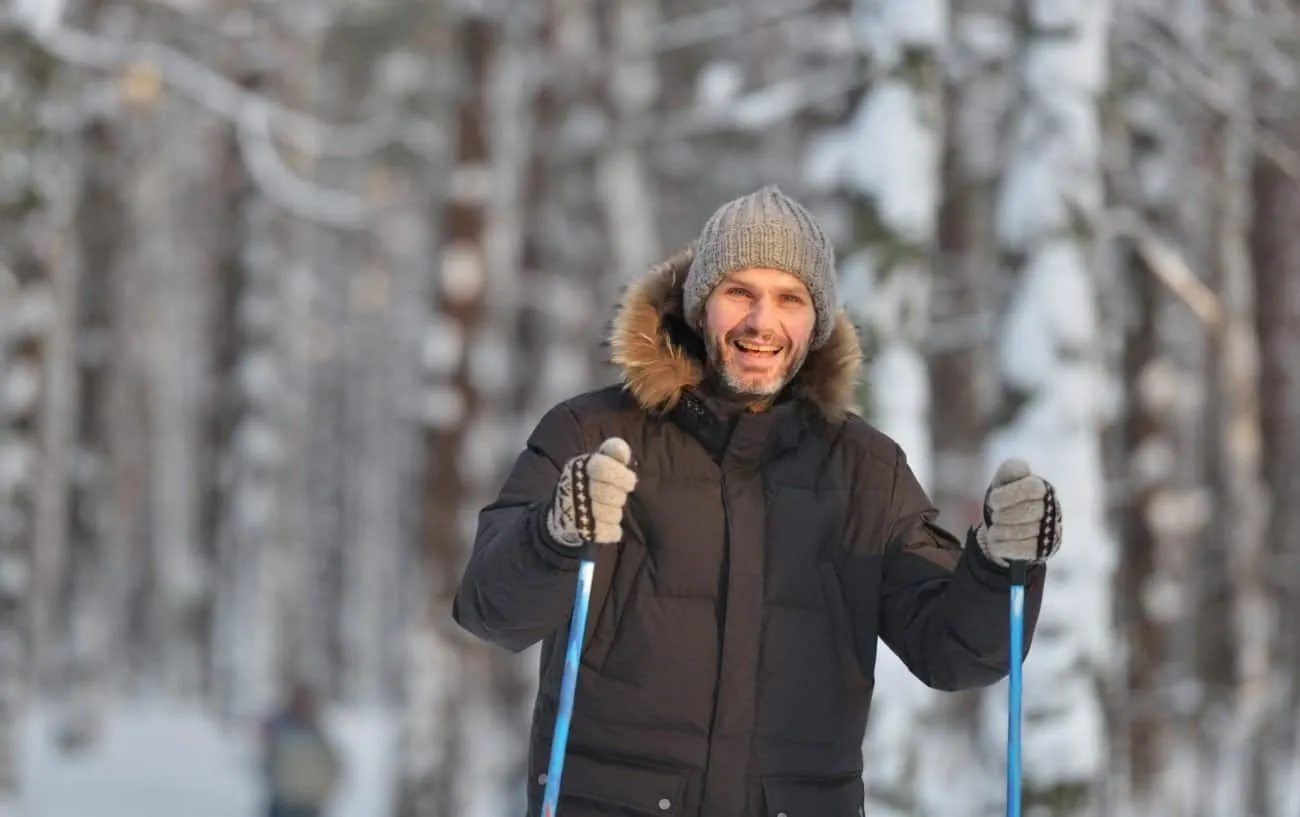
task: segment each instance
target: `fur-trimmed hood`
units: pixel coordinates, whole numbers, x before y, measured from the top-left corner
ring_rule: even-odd
[[[620,368],[624,386],[642,408],[653,413],[673,409],[685,389],[702,382],[706,355],[703,339],[684,321],[682,305],[683,284],[695,251],[693,244],[654,267],[627,289],[616,311],[608,340],[611,362]],[[856,328],[841,310],[830,338],[821,348],[811,351],[788,388],[795,397],[809,399],[828,417],[838,419],[848,412],[856,412],[855,395],[863,357]]]

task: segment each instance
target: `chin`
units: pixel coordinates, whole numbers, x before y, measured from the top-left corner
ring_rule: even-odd
[[[739,395],[763,398],[772,397],[778,394],[785,387],[787,380],[784,374],[775,374],[764,378],[747,377],[739,375],[732,370],[728,369],[725,374],[725,382],[728,387]]]

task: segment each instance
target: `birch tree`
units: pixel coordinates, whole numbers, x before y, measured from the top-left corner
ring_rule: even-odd
[[[1098,783],[1106,770],[1103,710],[1099,688],[1111,661],[1109,606],[1114,547],[1107,527],[1100,436],[1107,408],[1098,311],[1095,243],[1102,199],[1098,99],[1105,81],[1108,4],[1095,2],[1051,3],[1022,0],[1016,4],[1015,99],[1007,137],[1009,152],[998,201],[997,230],[1013,293],[998,323],[997,354],[1000,390],[986,453],[986,475],[1005,457],[1021,456],[1056,486],[1066,519],[1068,544],[1052,561],[1052,591],[1046,596],[1031,656],[1025,667],[1024,794],[1026,808],[1058,816],[1094,812]],[[989,748],[1005,749],[1006,684],[998,684],[987,696]]]

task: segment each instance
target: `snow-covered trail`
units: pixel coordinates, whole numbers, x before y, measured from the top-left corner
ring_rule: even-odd
[[[95,751],[73,757],[61,756],[46,718],[37,713],[26,718],[22,763],[24,788],[17,803],[0,807],[1,817],[259,817],[255,726],[242,730],[224,730],[211,719],[192,709],[135,706],[116,710],[107,723],[103,742]],[[387,817],[391,814],[388,777],[396,735],[393,720],[381,713],[347,712],[331,716],[326,723],[346,763],[344,787],[328,817]]]

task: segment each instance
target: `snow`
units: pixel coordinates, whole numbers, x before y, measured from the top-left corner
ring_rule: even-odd
[[[1003,60],[1010,54],[1015,42],[1013,30],[1004,17],[990,14],[972,13],[963,13],[958,16],[954,23],[954,43],[960,45],[975,61],[988,63]]]
[[[910,467],[923,487],[933,490],[932,450],[929,427],[929,377],[926,359],[910,344],[888,341],[874,361],[872,371],[874,411],[878,426],[899,444],[905,453]]]
[[[483,257],[477,245],[469,241],[452,241],[443,249],[440,279],[441,293],[449,302],[462,302],[471,300],[478,296],[486,284],[486,274]]]
[[[697,107],[708,110],[715,110],[734,102],[743,90],[744,76],[741,66],[733,61],[716,60],[707,64],[699,73],[696,84],[695,99]]]
[[[944,0],[911,0],[904,2],[885,0],[860,0],[854,3],[852,17],[855,34],[866,52],[879,64],[892,67],[902,59],[905,49],[917,46],[935,49],[943,42],[948,26],[948,2]]]
[[[130,704],[115,710],[106,721],[102,745],[82,755],[63,757],[52,739],[53,718],[41,709],[24,719],[21,769],[23,787],[13,814],[19,817],[253,817],[258,813],[256,728],[226,729],[196,709],[158,704]],[[390,775],[393,770],[395,719],[383,710],[327,712],[325,724],[343,756],[344,776],[339,797],[324,817],[384,817],[392,813]]]
[[[47,36],[55,32],[60,26],[65,10],[65,0],[17,0],[16,7],[12,10],[18,20],[22,21],[31,31],[41,36]]]
[[[445,376],[455,371],[463,355],[464,338],[460,328],[453,321],[440,318],[428,321],[421,347],[420,363],[425,374],[436,376]]]
[[[809,151],[804,170],[808,184],[817,189],[828,189],[839,185],[870,198],[884,223],[893,231],[912,241],[925,242],[934,232],[939,181],[938,146],[932,124],[925,121],[913,90],[902,81],[885,79],[865,98],[842,134],[824,137],[816,141]]]
[[[775,82],[745,95],[734,101],[730,110],[730,121],[738,127],[754,131],[774,126],[793,115],[803,102],[806,93],[804,84],[797,80],[784,80]]]
[[[512,338],[490,323],[484,322],[478,329],[468,351],[468,371],[471,387],[480,393],[494,395],[507,393],[518,379],[516,349]]]
[[[439,383],[431,386],[425,393],[422,401],[420,418],[425,425],[434,429],[448,429],[460,422],[467,409],[464,396],[460,389],[449,383]]]

